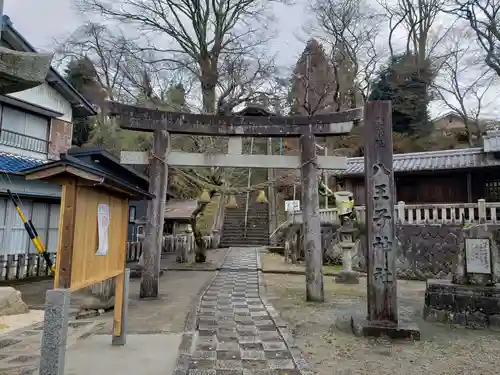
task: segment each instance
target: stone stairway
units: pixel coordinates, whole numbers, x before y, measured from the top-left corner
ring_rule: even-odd
[[[256,202],[257,192],[250,193],[247,221],[247,229],[245,233],[245,208],[246,194],[237,195],[236,199],[238,206],[237,208],[226,208],[225,211],[220,247],[257,246],[262,246],[269,245],[269,223],[268,204],[260,204]]]

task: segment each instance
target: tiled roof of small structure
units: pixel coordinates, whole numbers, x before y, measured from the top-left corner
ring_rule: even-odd
[[[189,219],[196,208],[198,203],[197,200],[169,200],[166,204],[164,214],[164,218],[172,220],[177,219]]]
[[[18,173],[24,170],[44,164],[46,161],[19,155],[4,152],[0,152],[0,171],[10,173]]]
[[[500,166],[500,159],[497,159],[492,156],[485,153],[482,148],[468,148],[464,149],[458,149],[437,151],[396,154],[393,157],[393,162],[394,172],[407,172],[424,171],[445,170],[479,168],[494,166]],[[360,175],[364,173],[364,157],[347,158],[347,170],[330,170],[330,174],[350,176],[351,175]]]

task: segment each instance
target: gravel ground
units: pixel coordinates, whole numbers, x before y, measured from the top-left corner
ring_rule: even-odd
[[[370,339],[355,337],[350,331],[348,323],[351,315],[366,314],[366,282],[363,277],[359,285],[351,286],[335,284],[333,277],[325,277],[325,304],[305,303],[305,281],[303,276],[265,274],[267,293],[271,302],[280,312],[283,318],[289,322],[295,338],[311,365],[319,375],[343,375],[366,374],[374,375],[421,374],[477,375],[498,374],[500,363],[500,333],[483,330],[474,330],[440,324],[427,323],[421,319],[426,283],[413,281],[398,281],[398,291],[400,319],[416,322],[421,330],[421,342],[391,342],[385,339]]]
[[[202,292],[215,275],[215,272],[203,271],[167,271],[160,277],[159,298],[151,300],[143,300],[139,299],[140,279],[131,280],[127,328],[129,333],[143,334],[183,332],[186,317],[197,305]],[[111,332],[113,324],[113,310],[91,320],[95,321],[102,321],[106,323],[99,333],[107,334]]]
[[[276,254],[271,253],[262,251],[260,254],[260,259],[262,270],[265,272],[290,272],[292,273],[305,272],[305,262],[300,262],[294,265],[290,262],[285,263],[282,255]],[[323,265],[323,274],[335,274],[342,270],[342,266],[330,265]]]

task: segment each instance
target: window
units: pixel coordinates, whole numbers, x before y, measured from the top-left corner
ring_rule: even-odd
[[[6,106],[2,106],[0,144],[4,146],[25,150],[35,153],[47,154],[48,149],[48,141],[49,117],[40,116],[36,115]]]
[[[8,199],[4,198],[0,198],[0,255],[33,253],[37,252],[27,233],[23,223],[18,214],[12,202]],[[27,218],[32,220],[35,227],[44,245],[48,252],[53,253],[57,252],[60,203],[53,203],[34,201],[26,199],[22,199],[22,209],[23,213]]]
[[[136,219],[136,207],[134,206],[130,206],[129,209],[129,223],[134,223]]]

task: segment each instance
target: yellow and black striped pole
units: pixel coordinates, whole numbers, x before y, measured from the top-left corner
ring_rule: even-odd
[[[27,221],[18,203],[15,199],[10,190],[7,188],[7,192],[17,211],[32,242],[36,248],[39,254],[41,254],[45,260],[47,265],[50,269],[52,274],[56,273],[55,272],[55,266],[49,256],[43,244],[41,239],[38,234],[31,220]]]

